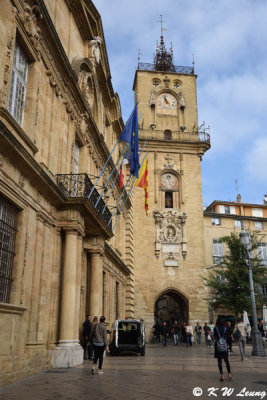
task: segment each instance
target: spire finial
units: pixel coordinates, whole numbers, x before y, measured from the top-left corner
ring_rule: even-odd
[[[159,22],[161,25],[161,40],[163,40],[163,32],[167,30],[164,28],[163,27],[163,23],[166,21],[163,21],[163,17],[161,13],[160,17],[160,21],[156,21]]]

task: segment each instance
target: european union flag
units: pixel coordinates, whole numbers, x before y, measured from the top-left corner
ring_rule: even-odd
[[[138,124],[137,103],[121,134],[119,140],[122,141],[126,142],[130,144],[129,152],[130,152],[129,158],[130,160],[130,173],[136,177],[138,178],[139,164],[139,156],[138,152],[139,148],[138,129]]]

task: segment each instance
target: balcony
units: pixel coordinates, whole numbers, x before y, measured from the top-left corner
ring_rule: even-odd
[[[95,215],[96,213],[96,217],[100,218],[110,233],[112,230],[112,215],[103,198],[100,198],[100,195],[91,180],[87,174],[83,173],[84,174],[57,174],[57,184],[59,188],[65,197],[70,200],[80,200],[88,204],[90,209],[94,208],[93,209]]]
[[[175,73],[184,74],[194,74],[194,70],[193,66],[173,66],[174,70],[172,71],[167,71],[165,72],[171,73],[171,72]],[[148,63],[138,63],[137,71],[157,71],[156,66],[156,64]]]
[[[172,131],[171,133],[171,137],[170,141],[188,142],[195,143],[206,143],[209,147],[210,145],[210,135],[208,132],[204,131],[192,132]],[[145,140],[167,140],[164,136],[164,132],[162,130],[140,129],[139,132],[139,138]]]

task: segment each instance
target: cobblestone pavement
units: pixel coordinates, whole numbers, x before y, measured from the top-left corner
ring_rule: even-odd
[[[50,370],[39,374],[3,388],[0,392],[0,400],[92,400],[97,399],[111,400],[115,399],[124,400],[133,399],[148,400],[166,399],[170,400],[177,399],[208,399],[212,398],[221,399],[227,397],[231,399],[249,398],[258,399],[263,398],[267,399],[267,357],[250,357],[251,347],[247,346],[248,360],[241,362],[238,349],[234,346],[234,353],[230,357],[233,376],[233,380],[229,381],[225,373],[225,382],[219,382],[219,373],[217,367],[217,361],[213,356],[213,349],[208,349],[203,345],[199,348],[196,344],[191,348],[187,348],[183,345],[175,346],[169,342],[165,349],[160,345],[151,345],[147,346],[145,357],[131,353],[123,355],[105,358],[103,367],[104,375],[91,375],[91,362],[85,360],[85,364],[71,369]],[[234,391],[229,396],[225,395],[222,389],[226,387]],[[198,394],[203,390],[202,396],[194,396],[193,391]],[[215,388],[213,394],[207,389]]]

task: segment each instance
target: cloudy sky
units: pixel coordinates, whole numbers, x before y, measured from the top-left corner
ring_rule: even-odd
[[[211,148],[204,156],[202,162],[203,200],[204,205],[208,205],[214,200],[235,200],[237,194],[235,180],[238,180],[238,188],[244,202],[262,203],[264,194],[267,193],[267,33],[267,11],[266,0],[123,0],[94,0],[94,4],[101,14],[109,58],[113,87],[120,97],[123,117],[126,122],[133,106],[133,96],[132,87],[138,56],[138,48],[141,52],[141,62],[152,62],[157,40],[160,38],[160,14],[163,14],[164,26],[167,30],[164,34],[167,48],[172,41],[174,52],[174,64],[188,66],[192,64],[192,54],[195,53],[195,70],[197,74],[199,125],[204,120],[211,128]]]

